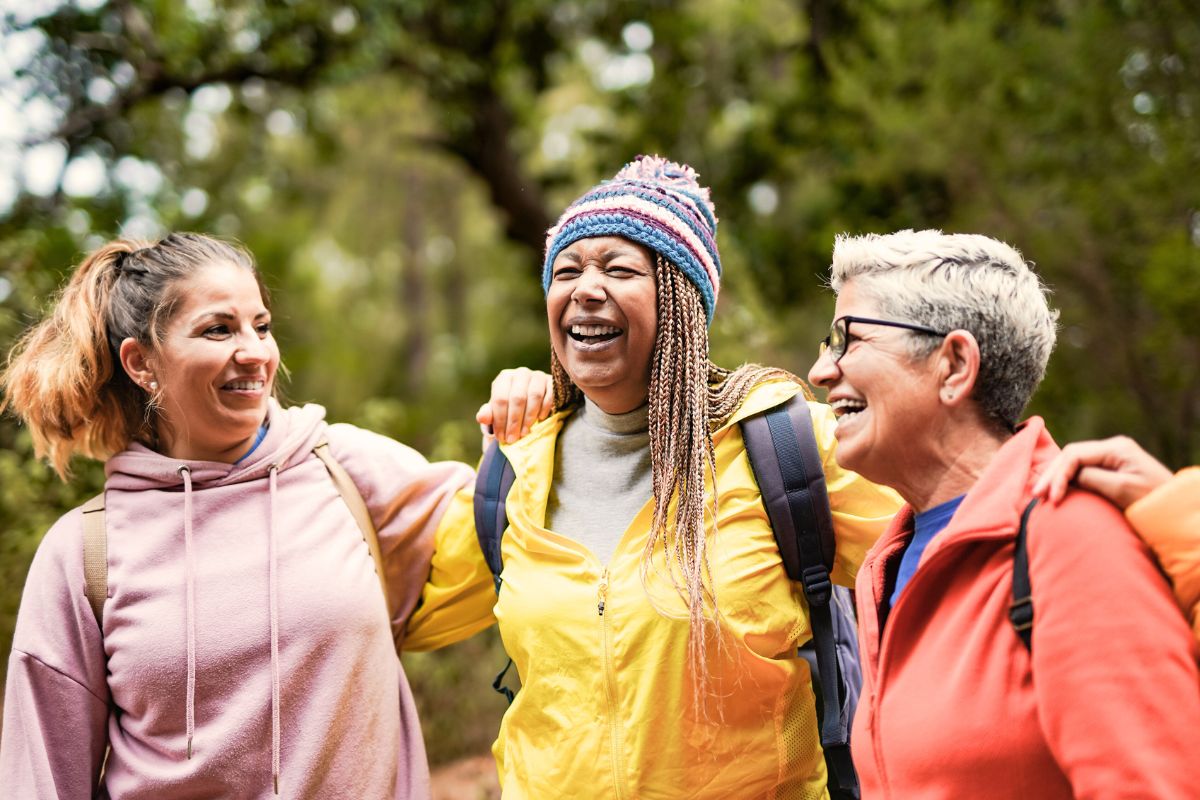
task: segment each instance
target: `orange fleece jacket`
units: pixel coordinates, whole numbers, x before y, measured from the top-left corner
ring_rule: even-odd
[[[853,729],[853,753],[862,778],[863,798],[1007,800],[1011,798],[1200,798],[1200,689],[1195,642],[1149,552],[1115,508],[1092,493],[1072,492],[1056,507],[1039,507],[1032,515],[1028,536],[1035,616],[1032,654],[1021,644],[1009,622],[1014,535],[1040,465],[1059,450],[1036,417],[1007,442],[966,497],[952,521],[930,544],[913,578],[883,624],[880,617],[888,581],[912,532],[913,510],[906,506],[869,554],[857,580],[864,691]]]
[[[1191,620],[1196,638],[1200,640],[1200,467],[1190,467],[1179,472],[1168,482],[1128,507],[1125,517],[1156,554],[1162,566],[1171,578],[1177,599]]]

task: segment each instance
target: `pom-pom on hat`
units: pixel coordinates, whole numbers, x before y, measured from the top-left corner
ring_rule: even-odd
[[[571,204],[547,234],[543,278],[544,289],[548,292],[554,260],[562,250],[580,239],[607,236],[619,236],[641,244],[664,257],[684,273],[700,291],[708,323],[712,320],[719,289],[721,266],[716,241],[717,220],[708,188],[699,185],[696,172],[690,167],[656,156],[643,155],[626,165],[610,180],[602,182]]]

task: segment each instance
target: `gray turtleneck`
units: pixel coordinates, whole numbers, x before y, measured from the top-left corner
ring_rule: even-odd
[[[652,494],[652,484],[648,424],[648,407],[644,405],[625,414],[609,415],[589,400],[567,419],[557,439],[553,482],[547,504],[546,524],[549,529],[577,540],[589,548],[603,565],[608,563],[625,531]]]

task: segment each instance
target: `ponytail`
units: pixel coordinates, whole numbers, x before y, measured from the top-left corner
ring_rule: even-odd
[[[0,387],[4,394],[0,409],[11,408],[31,430],[36,454],[45,458],[62,478],[68,477],[70,458],[76,453],[102,460],[124,448],[140,429],[142,398],[118,364],[108,340],[106,320],[120,261],[140,244],[118,240],[100,248],[83,261],[55,303],[50,316],[23,335],[9,355],[7,367],[0,378]]]

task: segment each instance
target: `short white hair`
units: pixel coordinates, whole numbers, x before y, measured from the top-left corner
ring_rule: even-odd
[[[992,238],[973,234],[945,234],[938,230],[905,230],[891,234],[839,235],[834,244],[830,283],[836,293],[851,281],[879,307],[881,313],[900,321],[917,323],[940,331],[969,330],[982,350],[980,370],[973,396],[984,412],[1011,430],[1041,381],[1056,340],[1057,311],[1048,306],[1049,291],[1016,249]],[[930,336],[912,336],[912,353],[918,357],[928,355],[940,344]]]

